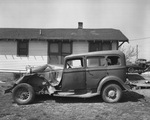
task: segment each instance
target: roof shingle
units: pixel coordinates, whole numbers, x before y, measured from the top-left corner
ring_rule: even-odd
[[[111,40],[126,41],[127,43],[128,39],[120,30],[114,29],[44,29],[26,28],[0,28],[0,39],[40,39],[45,40],[43,39],[50,40],[54,40],[52,39],[59,40]]]

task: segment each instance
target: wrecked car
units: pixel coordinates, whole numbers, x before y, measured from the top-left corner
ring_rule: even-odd
[[[139,73],[139,74],[149,71],[150,67],[150,66],[147,62],[146,59],[140,59],[136,60],[134,64],[131,64],[127,65],[127,72],[130,73]]]
[[[123,52],[116,50],[112,50],[114,51],[104,51],[92,52],[81,54],[77,54],[66,56],[64,60],[64,64],[63,66],[59,66],[47,64],[42,66],[36,67],[28,67],[27,72],[27,73],[22,76],[17,80],[13,86],[5,91],[6,93],[12,91],[12,95],[14,100],[17,104],[28,104],[34,101],[35,95],[38,94],[47,94],[55,96],[68,97],[72,97],[87,98],[99,95],[101,100],[101,98],[106,102],[112,103],[117,102],[121,99],[122,93],[123,90],[127,90],[130,88],[125,84],[126,80],[126,67],[125,56]]]

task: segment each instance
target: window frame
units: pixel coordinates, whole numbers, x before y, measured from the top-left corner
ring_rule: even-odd
[[[61,42],[63,41],[49,41],[48,44],[48,56],[50,57],[52,55],[56,56],[60,56],[61,58],[58,60],[59,64],[63,64],[64,62],[63,58],[68,55],[72,54],[72,42],[71,41],[67,41]],[[58,52],[55,53],[50,51],[50,44],[54,44],[52,43],[57,43],[58,45]],[[63,44],[64,44],[67,43],[70,45],[70,52],[68,53],[63,52],[62,48],[63,50]],[[52,62],[52,64],[53,64],[53,63]]]
[[[107,44],[109,48],[106,50],[112,50],[112,42],[110,41],[89,41],[89,52],[100,51],[104,51],[105,50],[104,47],[104,43],[106,46]],[[96,48],[96,50],[93,50],[93,48]]]
[[[81,57],[82,58],[77,58],[67,59],[65,62],[65,69],[80,69],[85,68],[84,61],[85,60]],[[72,61],[71,62],[76,60],[80,60],[81,64],[81,67],[69,68],[66,67],[68,66],[67,63],[68,61]]]
[[[108,66],[121,66],[122,64],[121,57],[118,55],[110,55],[106,56],[107,67]],[[107,58],[108,59],[110,59],[111,63],[112,64],[108,64]],[[116,60],[112,58],[115,58],[116,56]],[[115,61],[114,62],[114,60],[115,60]]]
[[[90,56],[86,58],[86,67],[88,68],[101,67],[105,67],[106,65],[106,60],[105,56]],[[91,58],[97,58],[98,60],[98,64],[99,62],[98,66],[88,66],[88,62],[87,64],[89,58],[90,59]],[[101,59],[103,59],[105,63],[103,66],[101,63]]]
[[[29,41],[27,40],[17,40],[17,56],[29,56]],[[21,48],[21,46],[20,48],[21,44],[26,44],[26,48]],[[21,49],[25,50],[25,54],[21,53]]]

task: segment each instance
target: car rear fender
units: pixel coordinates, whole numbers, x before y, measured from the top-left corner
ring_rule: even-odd
[[[100,91],[102,91],[104,86],[108,84],[112,84],[111,83],[119,85],[122,89],[123,90],[129,90],[129,89],[121,79],[115,76],[108,76],[104,78],[99,82],[99,84],[97,88],[97,92],[100,93],[102,92]]]

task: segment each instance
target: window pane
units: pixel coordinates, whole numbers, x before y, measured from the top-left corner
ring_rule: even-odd
[[[106,60],[107,60],[107,64],[110,65],[120,65],[121,63],[121,61],[119,57],[117,56],[108,56]]]
[[[105,66],[106,64],[106,62],[105,57],[101,57],[99,58],[100,60],[100,66]]]
[[[87,67],[95,67],[99,66],[99,58],[88,58],[87,61]]]
[[[50,53],[58,53],[59,51],[59,47],[58,43],[50,43]]]
[[[79,68],[83,67],[82,60],[80,59],[77,59],[73,60],[68,60],[67,63],[67,68]]]
[[[89,51],[91,52],[96,51],[100,51],[101,49],[101,42],[89,42]]]
[[[28,42],[26,41],[18,41],[18,46],[17,50],[18,48],[17,52],[18,50],[17,55],[22,56],[27,56],[28,54]]]
[[[26,49],[20,49],[20,55],[27,55],[27,53]]]
[[[93,58],[88,58],[87,61],[87,67],[92,67],[105,66],[106,64],[106,62],[104,57],[91,57]]]
[[[24,48],[26,49],[27,48],[27,44],[23,42],[21,43],[20,41],[20,46],[19,46],[21,49]]]
[[[62,43],[62,53],[66,53],[71,54],[71,44],[69,43]]]
[[[111,46],[110,42],[103,42],[102,49],[103,50],[110,50],[111,48]]]

